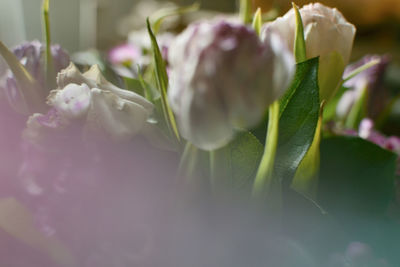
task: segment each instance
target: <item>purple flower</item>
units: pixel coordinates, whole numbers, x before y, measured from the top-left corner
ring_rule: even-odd
[[[39,110],[26,110],[26,106],[30,106],[28,102],[34,100],[30,99],[26,99],[28,95],[21,94],[21,92],[35,90],[34,94],[38,96],[40,102],[44,105],[46,97],[50,90],[55,88],[47,88],[45,70],[45,60],[46,46],[38,41],[36,41],[26,42],[14,48],[13,53],[20,62],[31,75],[38,84],[33,88],[19,88],[19,86],[15,76],[10,70],[6,70],[2,77],[0,77],[0,89],[2,89],[7,97],[8,101],[13,108],[19,112],[26,115]],[[70,61],[67,53],[58,45],[52,45],[51,50],[53,58],[54,72],[55,74],[66,67],[67,67]]]
[[[347,67],[344,74],[345,77],[353,71],[369,62],[377,60],[380,63],[364,71],[355,77],[346,82],[344,86],[350,89],[344,93],[338,104],[336,112],[339,117],[342,118],[348,115],[354,104],[359,100],[362,95],[364,90],[367,90],[369,102],[367,108],[368,116],[374,118],[382,111],[385,106],[387,97],[387,93],[383,87],[382,89],[382,80],[389,64],[389,59],[387,56],[369,55],[364,57],[359,61]]]
[[[229,142],[234,135],[236,130],[255,126],[262,118],[268,106],[284,93],[293,76],[295,67],[294,59],[279,36],[271,32],[262,42],[253,30],[243,25],[230,23],[223,21],[215,21],[211,22],[203,22],[191,25],[181,34],[175,40],[169,49],[170,77],[170,88],[168,92],[171,106],[177,117],[179,127],[182,135],[192,143],[201,148],[207,150],[219,148]]]

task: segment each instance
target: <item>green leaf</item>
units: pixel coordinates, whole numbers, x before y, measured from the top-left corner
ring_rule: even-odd
[[[342,85],[336,93],[325,106],[323,116],[323,121],[324,123],[334,119],[336,116],[337,105],[338,105],[343,95],[349,88],[343,86]]]
[[[340,87],[342,83],[342,76],[346,66],[343,57],[337,51],[333,51],[327,55],[320,57],[319,79],[320,95],[320,100],[329,102],[334,95]]]
[[[362,90],[360,97],[357,100],[352,107],[346,119],[345,124],[346,128],[353,129],[358,129],[358,127],[363,118],[367,117],[367,113],[368,89],[366,85]]]
[[[296,27],[295,38],[294,49],[294,53],[296,60],[297,63],[303,62],[307,59],[306,54],[306,47],[304,33],[303,24],[300,12],[297,6],[293,3],[292,3],[295,14],[296,20]]]
[[[318,195],[318,201],[320,205],[330,213],[345,219],[350,215],[355,216],[371,216],[376,218],[385,214],[387,210],[388,206],[394,195],[395,183],[394,184],[397,157],[395,154],[365,140],[355,137],[344,136],[340,137],[332,137],[324,139],[321,144],[321,168]]]
[[[252,25],[253,28],[257,34],[258,35],[260,35],[263,22],[262,19],[262,15],[261,8],[258,8],[254,15]]]
[[[161,97],[159,91],[158,91],[151,85],[145,81],[141,73],[139,71],[138,78],[139,82],[140,82],[143,89],[145,98],[154,104],[158,103],[159,102],[161,107]]]
[[[249,132],[244,132],[239,134],[236,138],[225,147],[215,151],[213,151],[213,155],[214,159],[212,161],[214,166],[211,168],[213,172],[212,183],[214,191],[219,195],[229,193],[249,193],[252,185],[254,181],[254,177],[258,167],[258,165],[263,154],[263,147],[256,137]]]
[[[193,3],[192,5],[184,7],[173,8],[163,9],[159,11],[153,15],[152,16],[154,19],[154,23],[152,23],[153,32],[156,34],[159,32],[162,23],[165,18],[173,16],[180,15],[193,12],[198,11],[200,7],[200,3]]]
[[[167,125],[172,135],[175,135],[176,139],[180,142],[180,138],[175,119],[174,115],[169,105],[167,96],[168,82],[168,77],[164,60],[163,59],[155,36],[152,31],[150,24],[149,19],[147,19],[147,27],[150,37],[152,45],[153,55],[157,85],[160,92],[163,111]]]
[[[320,163],[320,150],[322,118],[323,110],[323,104],[320,111],[320,115],[315,133],[312,144],[310,148],[301,162],[295,174],[291,187],[296,191],[300,193],[310,199],[316,200],[316,198],[318,183]]]
[[[286,181],[285,185],[290,183],[297,169],[310,147],[313,141],[318,122],[320,106],[319,98],[318,75],[318,58],[314,58],[302,63],[297,64],[297,68],[294,81],[281,101],[281,105],[279,127],[279,139],[277,155],[275,162],[275,175],[278,179]]]
[[[267,129],[266,143],[263,155],[256,176],[253,187],[253,197],[259,198],[265,196],[267,196],[270,192],[273,181],[273,173],[276,153],[278,141],[279,127],[279,102],[275,102],[270,106],[269,110],[268,131]]]
[[[140,80],[128,77],[122,77],[123,80],[125,85],[125,89],[126,89],[142,96],[144,96],[144,89]]]
[[[344,76],[343,82],[347,82],[348,81],[365,71],[372,67],[373,67],[381,63],[381,60],[379,59],[374,59],[370,61],[352,71],[352,72],[345,77]]]

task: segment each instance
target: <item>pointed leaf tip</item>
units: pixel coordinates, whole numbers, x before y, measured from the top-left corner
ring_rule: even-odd
[[[301,14],[297,5],[293,2],[292,1],[292,5],[295,13],[296,21],[295,41],[294,46],[294,53],[296,60],[297,64],[301,62],[306,61],[307,57],[306,56],[306,46],[305,41],[303,24],[301,16]]]
[[[261,34],[262,22],[262,13],[261,8],[258,8],[254,15],[252,25],[253,28],[259,36]]]

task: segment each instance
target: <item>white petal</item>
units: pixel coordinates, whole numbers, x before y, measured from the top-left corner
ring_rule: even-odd
[[[147,110],[137,103],[125,100],[108,91],[104,91],[94,87],[91,91],[92,99],[91,107],[90,107],[85,128],[85,132],[86,136],[90,136],[94,133],[102,133],[109,137],[115,141],[120,141],[129,140],[142,130],[148,117],[148,114]]]
[[[57,90],[51,94],[49,101],[53,107],[57,109],[61,114],[70,119],[75,119],[84,117],[87,113],[91,102],[91,97],[90,88],[85,84],[80,85],[72,83],[60,90]]]

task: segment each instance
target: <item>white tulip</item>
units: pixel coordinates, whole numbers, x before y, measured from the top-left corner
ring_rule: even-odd
[[[335,8],[330,8],[318,3],[303,6],[300,11],[303,22],[306,46],[306,54],[307,58],[320,57],[319,75],[320,95],[321,100],[329,100],[341,81],[342,75],[345,68],[349,61],[351,53],[356,30],[355,26],[347,21],[341,13]],[[270,31],[278,32],[287,42],[287,43],[293,50],[295,39],[296,22],[294,9],[291,9],[288,13],[272,22],[268,23],[264,26],[263,33]]]

